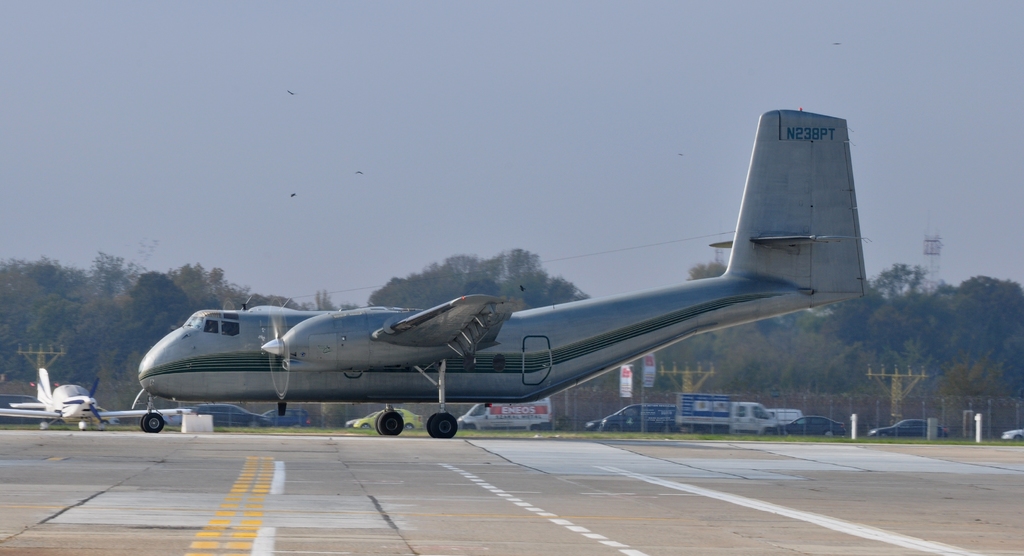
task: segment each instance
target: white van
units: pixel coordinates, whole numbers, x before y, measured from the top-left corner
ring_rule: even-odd
[[[791,423],[797,419],[803,417],[802,411],[797,409],[773,408],[775,409],[767,409],[768,414],[776,418],[780,427],[784,427],[786,425]]]
[[[458,418],[459,429],[467,430],[504,429],[552,430],[552,416],[550,398],[545,398],[535,402],[522,404],[476,404],[465,414]]]

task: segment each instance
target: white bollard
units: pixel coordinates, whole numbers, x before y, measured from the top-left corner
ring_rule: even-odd
[[[977,413],[974,418],[975,420],[975,431],[976,443],[982,443],[982,413]]]
[[[851,414],[851,439],[857,439],[857,421],[858,419],[857,414]]]

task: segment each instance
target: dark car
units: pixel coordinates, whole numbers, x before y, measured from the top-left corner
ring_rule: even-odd
[[[617,412],[602,419],[588,422],[585,426],[586,430],[598,432],[621,431],[638,432],[644,430],[648,432],[660,432],[676,430],[675,416],[677,407],[673,404],[633,404],[626,407]]]
[[[287,409],[284,416],[279,416],[276,408],[262,414],[262,417],[267,420],[269,426],[278,427],[305,427],[313,425],[308,412],[304,409]]]
[[[213,415],[213,423],[215,427],[246,427],[269,426],[270,422],[262,415],[250,412],[239,406],[228,404],[202,404],[195,407],[194,413],[200,415]]]
[[[905,419],[891,426],[873,429],[869,431],[867,436],[886,437],[907,437],[922,438],[927,437],[927,421],[923,419]],[[939,425],[937,429],[937,437],[948,437],[948,431],[947,427]]]
[[[821,416],[805,416],[797,419],[788,424],[783,427],[786,435],[813,435],[836,436],[844,436],[848,433],[844,424]]]

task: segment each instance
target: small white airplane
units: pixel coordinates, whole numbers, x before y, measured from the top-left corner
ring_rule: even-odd
[[[54,421],[61,420],[68,422],[78,420],[79,430],[86,430],[90,421],[98,421],[98,430],[105,430],[109,418],[118,417],[142,417],[141,427],[148,432],[145,427],[155,425],[156,420],[151,424],[147,422],[151,412],[147,410],[103,411],[99,409],[94,397],[99,381],[97,377],[91,390],[75,385],[62,385],[52,390],[47,369],[38,368],[37,395],[39,402],[16,403],[11,404],[11,409],[0,408],[0,416],[14,416],[44,419],[40,424],[40,430],[46,430]],[[190,409],[159,410],[159,413],[175,415],[191,413]],[[159,427],[163,428],[163,418],[159,420]]]

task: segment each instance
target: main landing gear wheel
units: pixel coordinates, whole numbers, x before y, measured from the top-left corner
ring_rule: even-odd
[[[404,430],[404,420],[399,412],[391,410],[382,412],[376,419],[376,430],[380,435],[395,436],[399,435]]]
[[[453,438],[456,434],[458,430],[457,420],[450,414],[446,412],[431,415],[428,420],[427,429],[431,437],[436,438]]]
[[[159,433],[164,428],[165,422],[163,418],[159,413],[151,412],[143,416],[140,422],[140,425],[143,431],[147,433]]]

